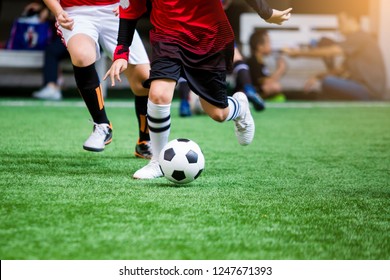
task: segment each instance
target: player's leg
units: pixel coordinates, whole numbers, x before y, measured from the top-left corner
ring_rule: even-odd
[[[151,159],[151,150],[150,139],[146,116],[147,112],[148,89],[144,88],[142,84],[149,76],[150,66],[149,59],[142,41],[138,33],[135,32],[132,44],[130,48],[129,66],[124,73],[129,83],[131,89],[134,94],[135,112],[138,123],[138,139],[136,144],[134,153],[136,157]],[[105,52],[111,55],[114,51],[117,43],[117,31],[119,20],[112,12],[112,11],[116,5],[103,6],[104,14],[101,19],[100,43]]]
[[[216,106],[201,98],[200,99],[202,106],[204,110],[210,117],[216,121],[220,122],[225,121],[229,121],[233,120],[235,124],[235,133],[238,141],[240,145],[249,145],[253,140],[255,131],[255,127],[253,118],[250,111],[249,104],[248,100],[244,92],[237,92],[232,96],[227,96],[228,107],[224,108],[220,108]]]
[[[136,144],[134,153],[136,157],[150,159],[152,155],[151,148],[149,131],[147,119],[147,110],[148,94],[149,90],[144,88],[141,83],[148,78],[150,68],[149,64],[142,64],[140,65],[129,65],[127,69],[124,73],[128,80],[133,93],[134,93],[135,113],[137,118],[139,131],[138,135],[138,139]]]
[[[135,111],[138,122],[139,133],[139,137],[135,147],[135,154],[137,157],[149,159],[152,157],[151,145],[147,119],[147,106],[149,89],[148,89],[143,86],[143,82],[149,78],[150,68],[149,59],[142,41],[137,31],[134,35],[132,44],[130,50],[129,66],[125,73],[130,85],[131,89],[135,96]]]
[[[93,132],[83,145],[84,149],[91,151],[103,151],[105,146],[111,142],[112,138],[112,128],[109,120],[106,114],[100,82],[95,66],[95,62],[99,55],[99,47],[97,42],[98,32],[90,22],[94,19],[94,11],[84,7],[68,11],[69,16],[73,18],[75,22],[73,30],[61,29],[72,61],[76,83],[79,91],[92,117],[94,124]]]
[[[255,127],[253,119],[251,114],[247,97],[243,92],[237,92],[232,96],[227,96],[226,82],[226,73],[223,71],[209,71],[206,76],[202,70],[185,68],[185,74],[188,82],[191,89],[200,96],[200,101],[205,112],[207,114],[215,121],[221,122],[233,120],[235,124],[235,131],[239,144],[243,145],[247,145],[251,143],[254,137]]]
[[[144,167],[134,173],[133,177],[137,179],[151,179],[163,176],[159,166],[158,159],[160,153],[163,148],[168,142],[170,132],[171,120],[170,113],[171,104],[176,84],[176,80],[166,79],[156,79],[151,81],[148,104],[148,113],[147,115],[149,128],[153,155],[151,161]]]
[[[69,57],[69,54],[65,46],[62,42],[60,36],[56,36],[51,43],[45,48],[44,55],[43,82],[44,80],[43,86],[40,90],[33,93],[34,98],[49,100],[62,100],[62,95],[61,88],[58,77],[61,70],[59,66],[62,59]]]
[[[70,39],[68,45],[68,49],[71,56],[76,83],[79,91],[92,117],[94,124],[93,131],[91,135],[86,141],[83,146],[85,150],[94,151],[98,152],[103,151],[105,146],[111,142],[112,138],[112,128],[104,107],[104,101],[99,78],[95,67],[96,51],[95,42],[89,36],[82,34],[77,34]]]
[[[145,82],[145,86],[150,87],[147,114],[148,123],[152,149],[152,158],[148,164],[134,173],[133,178],[140,179],[151,179],[163,176],[158,163],[158,158],[162,149],[168,142],[171,124],[171,104],[177,80],[179,81],[181,65],[174,60],[165,57],[155,59],[151,70],[149,79]]]

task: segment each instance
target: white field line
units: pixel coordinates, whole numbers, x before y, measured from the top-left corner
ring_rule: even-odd
[[[292,102],[278,103],[267,103],[265,107],[274,108],[361,108],[374,107],[372,108],[379,107],[390,107],[390,102],[375,102],[351,101],[347,102],[337,101],[319,101],[309,102],[301,101],[303,102],[290,101]]]
[[[5,101],[0,101],[0,107],[82,107],[86,107],[85,103],[82,101],[44,101],[30,100],[32,101],[26,100],[7,100]],[[108,107],[117,107],[130,108],[134,107],[134,103],[130,101],[113,101],[109,102],[105,101],[105,106]]]
[[[296,101],[290,101],[292,102],[276,103],[267,103],[266,107],[269,108],[336,108],[361,108],[374,107],[372,108],[381,107],[390,107],[390,102],[338,102],[336,101],[332,102],[314,101],[316,102]],[[0,107],[81,107],[85,107],[84,101],[50,101],[28,100],[0,100]],[[111,108],[134,108],[134,103],[131,99],[130,101],[106,101],[104,106]],[[176,100],[172,103],[172,107],[177,108],[180,102]]]

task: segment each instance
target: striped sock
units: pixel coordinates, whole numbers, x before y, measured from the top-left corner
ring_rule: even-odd
[[[165,146],[168,141],[170,130],[171,121],[170,114],[170,110],[171,104],[165,105],[161,105],[155,104],[148,99],[148,110],[147,116],[152,149],[153,154],[152,159],[157,161],[161,150]]]
[[[240,105],[238,101],[234,98],[230,96],[228,96],[228,103],[229,113],[225,121],[228,121],[236,119],[239,115],[240,111]]]

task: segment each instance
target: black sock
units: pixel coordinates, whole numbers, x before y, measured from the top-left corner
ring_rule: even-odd
[[[135,110],[138,122],[139,132],[139,140],[140,142],[145,141],[149,141],[150,139],[149,130],[148,128],[146,114],[147,116],[147,110],[148,96],[135,96]]]
[[[91,115],[94,122],[99,124],[102,123],[109,123],[105,110],[104,105],[104,100],[101,89],[100,84],[99,78],[95,68],[95,63],[94,63],[86,67],[78,67],[73,65],[74,73],[75,78],[78,89]]]

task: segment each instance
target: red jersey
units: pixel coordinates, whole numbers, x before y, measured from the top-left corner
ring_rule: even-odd
[[[63,8],[77,6],[93,6],[110,5],[115,4],[119,2],[119,0],[60,0],[59,2]]]
[[[195,54],[202,55],[219,52],[224,49],[234,41],[234,35],[232,29],[224,11],[220,0],[152,0],[152,8],[150,18],[153,28],[150,33],[150,40],[152,45],[159,42],[178,44],[183,48]],[[142,16],[146,11],[146,0],[126,0],[121,2],[120,13],[120,17],[126,19],[136,19]]]

